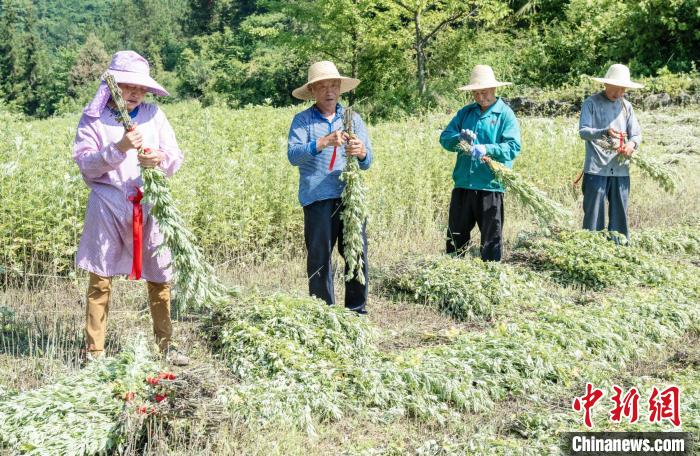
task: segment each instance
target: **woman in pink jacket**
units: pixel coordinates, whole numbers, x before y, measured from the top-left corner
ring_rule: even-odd
[[[107,71],[113,75],[120,88],[128,110],[137,127],[127,133],[117,119],[118,115],[107,85],[102,82],[94,99],[85,109],[79,123],[75,140],[73,156],[90,191],[84,227],[76,259],[77,266],[89,272],[89,284],[87,293],[86,332],[88,360],[99,356],[103,353],[112,279],[116,275],[129,275],[131,279],[143,278],[147,281],[150,307],[156,341],[161,349],[173,364],[187,364],[188,358],[169,347],[172,334],[170,311],[170,252],[166,250],[156,251],[164,239],[146,204],[140,207],[142,181],[139,167],[157,167],[170,177],[179,169],[183,159],[172,128],[165,115],[156,105],[143,102],[147,92],[166,97],[169,93],[151,77],[149,64],[143,57],[132,51],[120,51],[114,55]],[[135,207],[142,210],[142,227],[141,258],[134,254],[134,219]],[[151,151],[139,156],[136,150],[142,147]]]

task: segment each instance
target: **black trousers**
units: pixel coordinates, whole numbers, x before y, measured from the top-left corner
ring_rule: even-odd
[[[337,241],[339,252],[344,259],[343,240],[343,225],[340,219],[341,206],[341,199],[329,199],[315,202],[304,207],[304,231],[307,250],[307,272],[309,279],[309,293],[323,300],[330,305],[335,304],[333,276],[331,257],[334,246]],[[368,274],[366,229],[363,225],[363,269],[365,284],[363,285],[355,278],[345,284],[345,307],[356,312],[364,314],[368,295]],[[349,272],[346,262],[345,273]]]
[[[470,239],[470,233],[476,223],[481,233],[481,258],[485,261],[500,261],[502,250],[502,229],[504,218],[503,193],[483,190],[473,190],[458,188],[453,188],[449,211],[446,250],[447,254],[452,253],[462,254]]]

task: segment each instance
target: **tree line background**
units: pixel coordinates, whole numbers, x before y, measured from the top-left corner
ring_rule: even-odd
[[[478,62],[492,65],[500,79],[514,82],[519,87],[548,89],[580,86],[582,75],[602,74],[611,62],[627,63],[635,76],[677,75],[697,79],[695,63],[700,58],[700,0],[337,0],[0,0],[0,107],[39,117],[79,110],[92,95],[113,51],[130,48],[149,58],[154,76],[175,96],[170,99],[198,98],[205,104],[224,103],[234,107],[252,104],[286,105],[294,103],[290,91],[304,81],[309,63],[322,59],[334,60],[342,72],[364,80],[354,94],[373,117],[393,117],[439,106],[455,98],[455,87],[468,81],[470,69]]]

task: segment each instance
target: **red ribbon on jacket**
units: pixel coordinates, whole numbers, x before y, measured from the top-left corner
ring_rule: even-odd
[[[334,146],[334,148],[329,166],[329,171],[332,171],[333,169],[336,158],[337,146]]]
[[[141,203],[143,194],[140,188],[136,187],[136,194],[128,197],[129,201],[131,201],[133,205],[133,253],[132,270],[129,276],[129,280],[138,280],[141,278],[142,266],[142,248],[143,214],[143,209]]]

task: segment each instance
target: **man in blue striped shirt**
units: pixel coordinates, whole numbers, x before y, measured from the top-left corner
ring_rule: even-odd
[[[346,162],[346,156],[357,156],[361,170],[368,169],[372,161],[372,152],[366,126],[358,114],[353,112],[353,129],[356,136],[351,139],[342,129],[344,108],[338,103],[340,94],[354,89],[360,81],[356,79],[341,76],[332,62],[323,61],[316,63],[309,68],[307,83],[293,91],[292,95],[301,100],[315,100],[314,104],[294,117],[288,136],[288,158],[291,164],[299,168],[299,199],[304,211],[304,232],[307,251],[307,270],[310,294],[322,299],[330,305],[335,303],[331,257],[334,246],[337,241],[340,254],[344,256],[342,239],[343,227],[340,219],[341,199],[344,183],[339,179]],[[365,315],[368,290],[368,276],[366,235],[363,228],[363,261],[364,285],[355,278],[345,284],[345,307]]]

